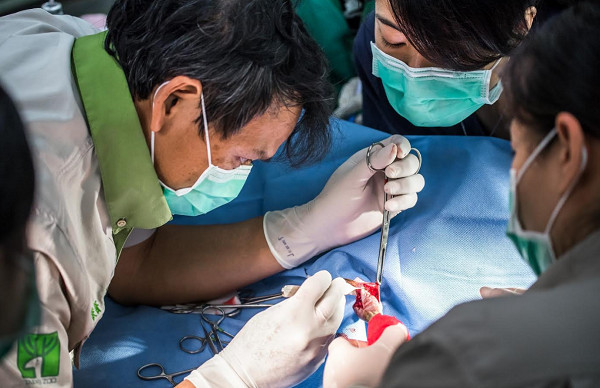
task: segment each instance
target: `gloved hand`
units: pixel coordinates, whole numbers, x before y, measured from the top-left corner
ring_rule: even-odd
[[[263,222],[265,236],[272,253],[282,267],[289,269],[297,266],[318,254],[331,248],[352,242],[368,235],[381,227],[384,196],[384,173],[372,171],[367,165],[366,160],[367,148],[356,153],[339,167],[330,178],[321,193],[313,200],[304,205],[266,213]],[[398,134],[382,141],[386,148],[376,147],[371,155],[371,163],[374,169],[385,169],[385,175],[391,179],[385,186],[386,193],[397,196],[386,202],[386,208],[392,212],[391,217],[403,210],[413,207],[417,201],[417,194],[424,186],[424,180],[421,174],[414,175],[419,166],[417,156],[409,154],[411,147],[407,139]]]
[[[356,347],[343,337],[336,338],[329,347],[329,353],[324,371],[323,388],[339,388],[355,386],[366,387],[374,387],[378,386],[393,354],[398,347],[407,340],[408,332],[403,324],[398,324],[385,329],[379,339],[371,345],[366,347]]]
[[[294,296],[256,315],[248,322],[223,351],[204,364],[186,378],[197,387],[287,387],[297,384],[315,371],[323,361],[329,344],[342,321],[345,304],[345,296],[348,286],[342,278],[331,279],[331,275],[326,271],[320,271],[305,281]]]

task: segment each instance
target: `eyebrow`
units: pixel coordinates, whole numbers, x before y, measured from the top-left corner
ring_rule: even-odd
[[[376,18],[383,24],[392,28],[400,32],[402,32],[397,25],[396,25],[391,21],[377,14],[376,13]]]

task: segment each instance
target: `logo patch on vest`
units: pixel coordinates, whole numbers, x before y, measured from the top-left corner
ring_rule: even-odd
[[[57,332],[46,334],[28,334],[18,341],[17,365],[22,376],[26,381],[26,385],[37,384],[49,384],[56,383],[60,365],[60,344]]]

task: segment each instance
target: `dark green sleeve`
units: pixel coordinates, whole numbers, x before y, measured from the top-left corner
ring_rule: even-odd
[[[413,388],[424,387],[430,388],[435,387],[458,387],[465,388],[474,386],[468,379],[456,358],[444,346],[433,339],[426,331],[399,348],[393,356],[382,380],[381,387],[409,387]]]

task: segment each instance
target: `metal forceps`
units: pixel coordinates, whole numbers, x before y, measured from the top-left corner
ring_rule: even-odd
[[[205,334],[210,342],[209,343],[214,354],[215,354],[224,349],[224,344],[227,344],[229,342],[223,342],[218,334],[221,333],[227,336],[232,339],[235,337],[220,327],[220,325],[224,320],[226,316],[225,312],[219,307],[209,306],[205,306],[200,313],[202,320],[208,324],[210,328],[210,333],[207,333],[205,329],[203,323],[202,326]],[[220,312],[219,317],[217,320],[210,319],[207,315],[206,310],[208,309],[216,310]]]
[[[241,309],[245,309],[268,308],[273,306],[273,304],[264,303],[270,301],[288,298],[294,295],[299,286],[295,285],[284,285],[280,292],[274,294],[259,296],[240,296],[241,303],[237,304],[197,304],[193,303],[161,306],[161,309],[176,314],[193,314],[216,315],[222,315],[225,310],[224,316],[228,317],[232,317],[238,314]],[[217,314],[214,313],[216,310]]]
[[[192,335],[186,335],[180,339],[179,344],[179,348],[186,353],[191,354],[196,354],[202,352],[206,347],[207,343],[209,339],[200,336]],[[195,349],[191,349],[184,344],[191,340],[200,342],[200,346]]]
[[[177,384],[173,378],[177,376],[183,375],[191,373],[195,369],[190,369],[178,372],[167,374],[164,368],[161,364],[155,363],[151,363],[143,366],[138,369],[137,375],[140,379],[148,381],[152,380],[165,379],[169,381],[174,388]],[[150,376],[146,376],[141,373],[149,368],[159,368],[160,373]]]
[[[384,195],[384,202],[383,219],[382,223],[380,244],[376,276],[376,284],[381,285],[383,269],[385,259],[388,239],[390,219],[390,212],[385,209],[385,203],[393,197],[386,192]],[[366,156],[367,167],[373,171],[383,171],[386,169],[375,169],[372,165],[370,160],[373,148],[376,146],[385,147],[383,143],[379,142],[375,142],[368,148]],[[419,173],[422,163],[422,159],[420,151],[415,148],[411,148],[410,152],[414,151],[419,161],[419,165],[417,170],[414,175]],[[385,180],[386,184],[388,181],[387,176]]]

